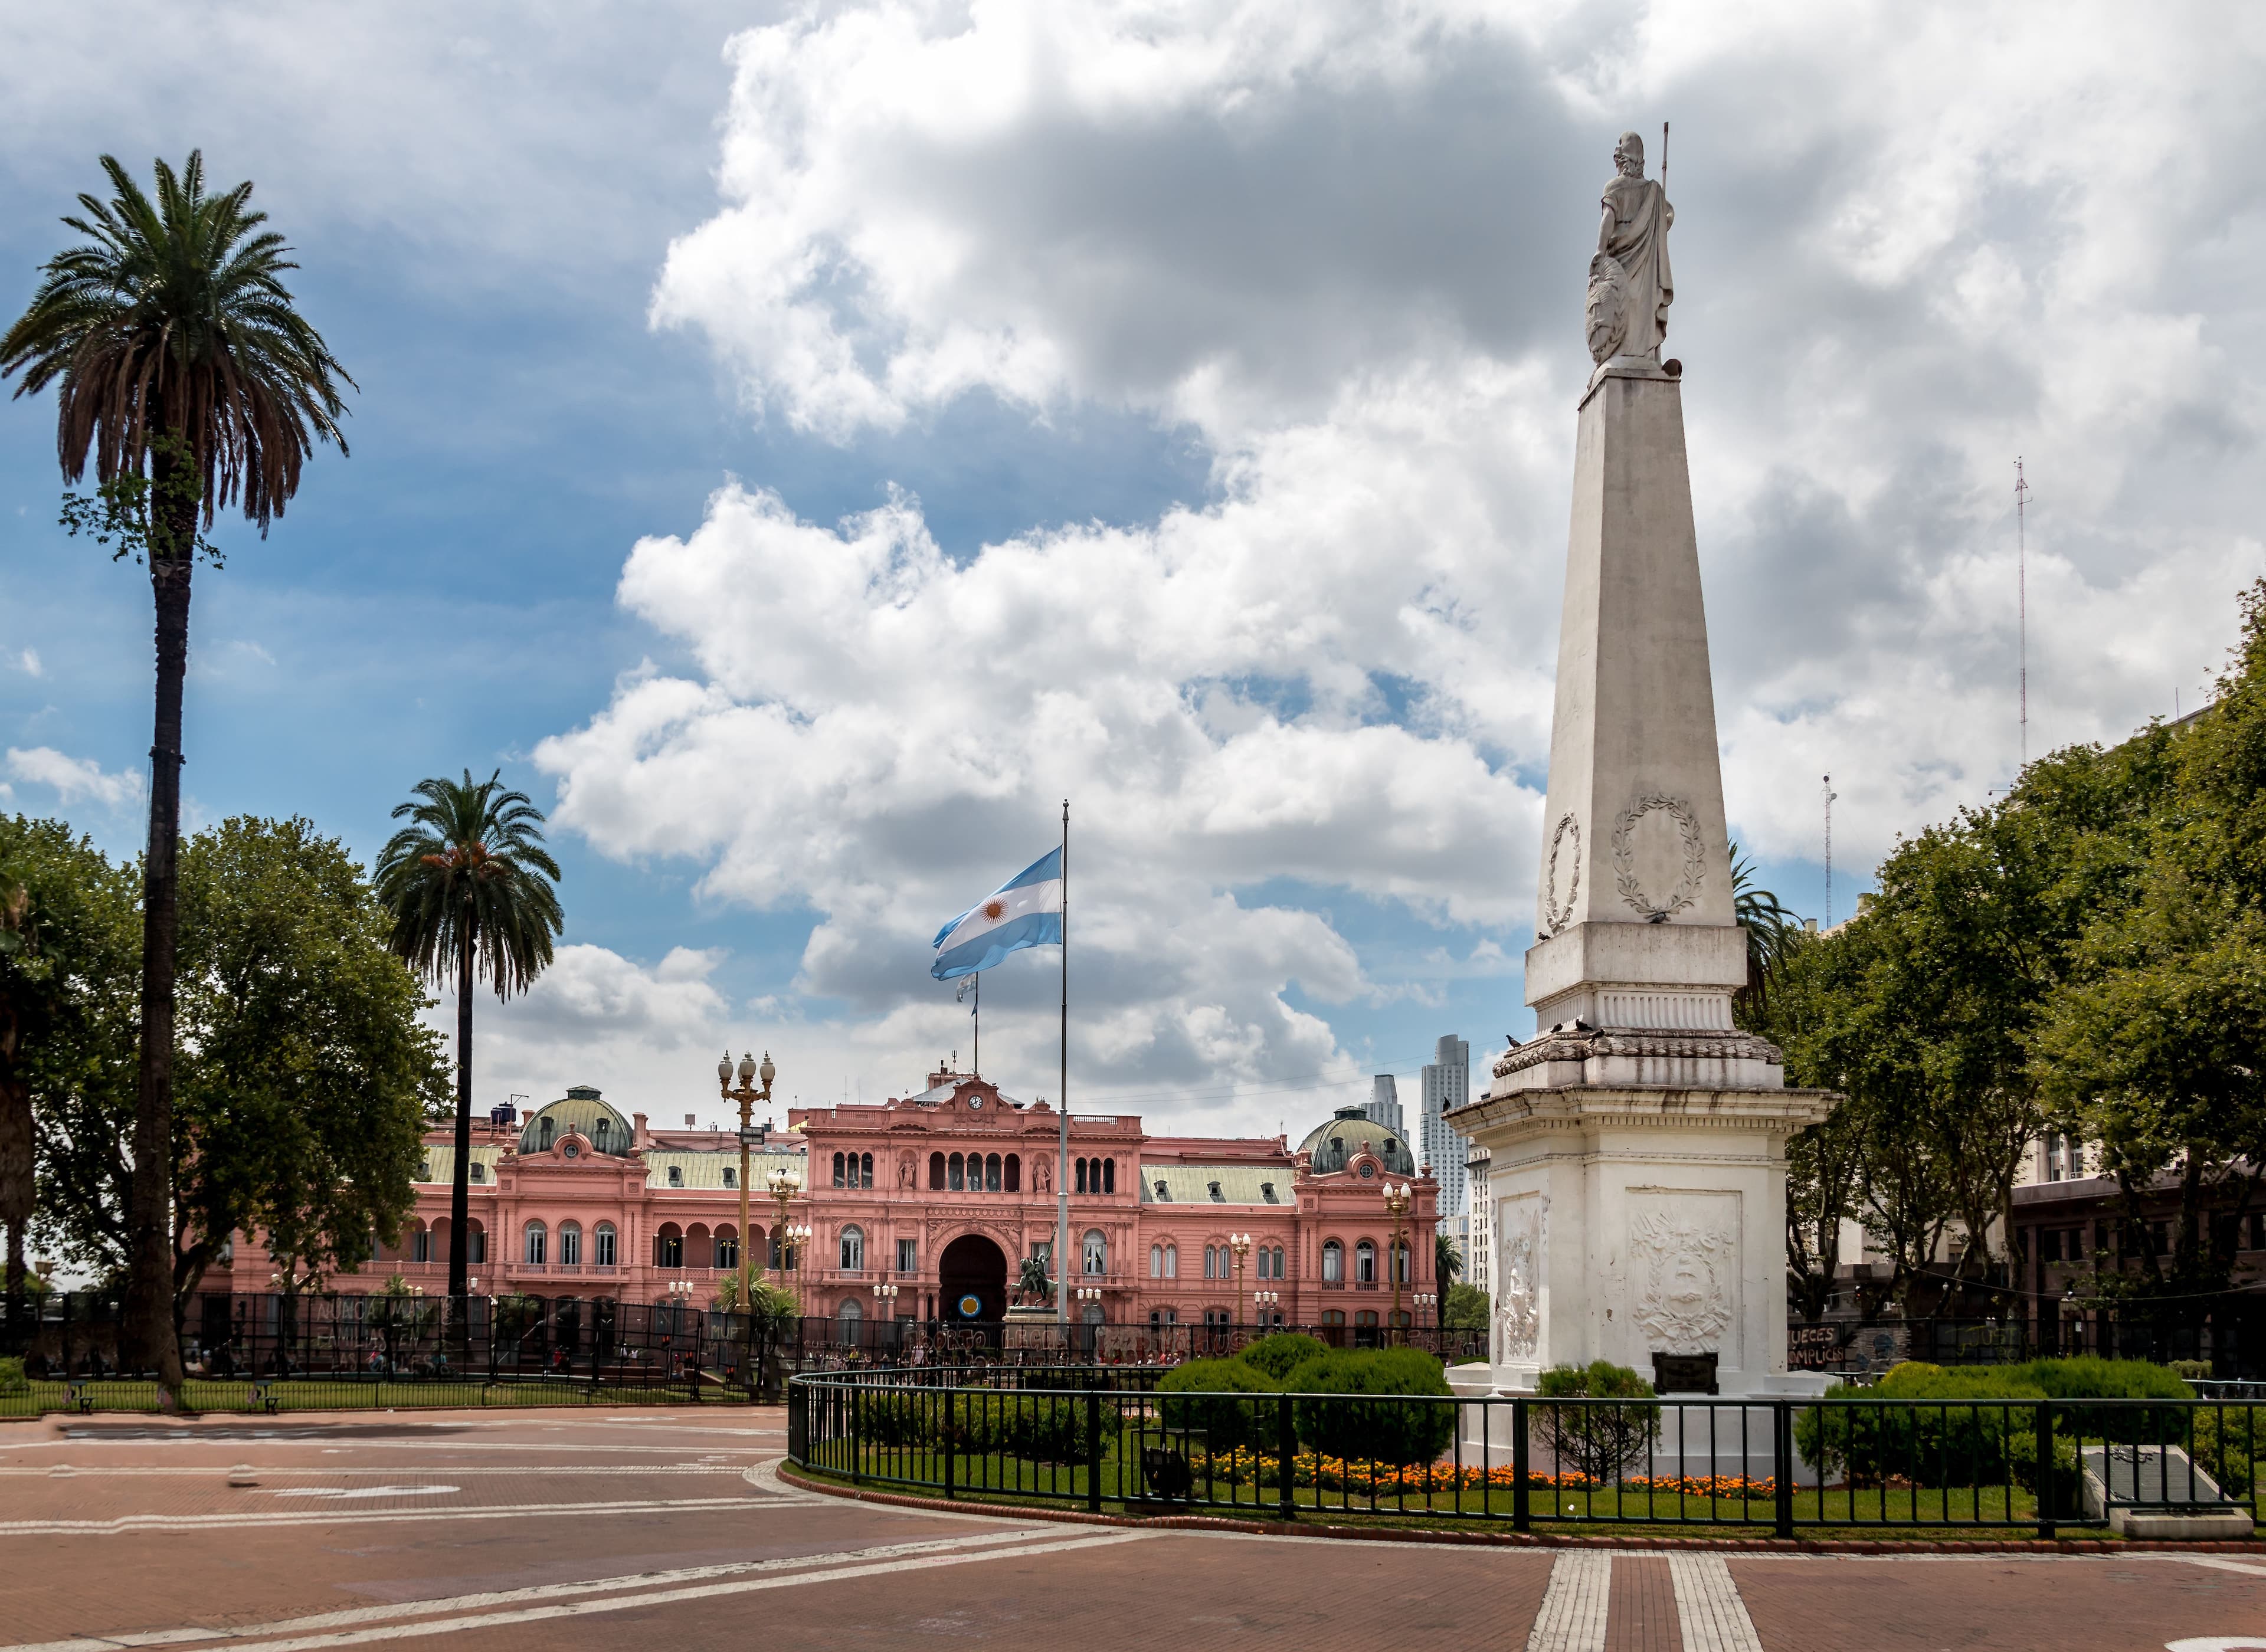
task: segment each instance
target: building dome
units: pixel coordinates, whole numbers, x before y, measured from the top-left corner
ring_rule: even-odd
[[[1310,1133],[1300,1144],[1299,1152],[1310,1154],[1312,1173],[1323,1174],[1343,1170],[1367,1144],[1387,1173],[1413,1177],[1418,1170],[1408,1144],[1397,1132],[1369,1117],[1359,1106],[1338,1108],[1333,1118]]]
[[[545,1152],[569,1133],[581,1135],[598,1152],[626,1157],[632,1145],[632,1130],[618,1112],[602,1100],[599,1089],[589,1085],[569,1086],[566,1097],[530,1113],[519,1138],[518,1150],[523,1153]]]

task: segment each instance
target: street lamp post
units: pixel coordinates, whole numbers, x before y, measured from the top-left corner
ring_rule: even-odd
[[[1241,1323],[1244,1308],[1244,1273],[1246,1256],[1253,1245],[1252,1236],[1247,1233],[1231,1233],[1228,1242],[1235,1259],[1236,1269],[1237,1320]]]
[[[1280,1300],[1280,1292],[1269,1290],[1262,1290],[1254,1293],[1254,1299],[1261,1329],[1271,1328],[1273,1311]]]
[[[757,1136],[751,1126],[751,1109],[756,1101],[770,1104],[776,1070],[767,1050],[759,1067],[745,1051],[737,1066],[738,1087],[733,1086],[733,1065],[727,1051],[718,1065],[720,1094],[726,1100],[736,1100],[740,1113],[738,1185],[739,1195],[739,1224],[737,1307],[752,1320],[750,1263],[749,1254],[750,1147]],[[761,1089],[754,1087],[753,1080],[760,1077]]]
[[[1402,1223],[1411,1206],[1412,1194],[1410,1185],[1405,1182],[1397,1187],[1387,1181],[1384,1189],[1385,1206],[1392,1220],[1392,1246],[1388,1265],[1392,1273],[1393,1288],[1392,1318],[1393,1330],[1398,1333],[1401,1283]]]

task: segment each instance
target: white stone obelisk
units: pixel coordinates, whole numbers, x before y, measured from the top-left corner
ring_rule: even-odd
[[[1710,1355],[1722,1395],[1807,1391],[1809,1379],[1786,1374],[1785,1140],[1828,1112],[1831,1094],[1786,1088],[1778,1050],[1733,1027],[1731,996],[1746,980],[1745,939],[1735,916],[1707,644],[1680,404],[1680,366],[1658,359],[1671,296],[1664,238],[1673,211],[1643,172],[1641,142],[1622,138],[1592,271],[1589,331],[1597,366],[1581,403],[1534,947],[1526,954],[1526,995],[1542,1030],[1495,1060],[1488,1094],[1457,1112],[1454,1127],[1489,1150],[1495,1234],[1493,1384],[1513,1392],[1530,1389],[1543,1367],[1607,1359],[1685,1388]]]

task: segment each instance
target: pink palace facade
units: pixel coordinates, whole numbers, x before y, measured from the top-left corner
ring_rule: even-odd
[[[1437,1185],[1396,1133],[1347,1107],[1309,1133],[1294,1151],[1286,1139],[1149,1136],[1137,1115],[1071,1115],[1070,1258],[1078,1318],[1106,1324],[1228,1323],[1372,1327],[1392,1323],[1394,1272],[1399,1272],[1401,1322],[1414,1323],[1414,1295],[1439,1291],[1433,1263]],[[1020,1103],[976,1075],[938,1070],[919,1093],[878,1103],[801,1108],[750,1158],[749,1237],[758,1262],[777,1267],[772,1173],[786,1167],[801,1185],[786,1220],[811,1232],[792,1261],[805,1312],[842,1319],[998,1319],[1010,1303],[1023,1258],[1050,1255],[1055,1238],[1057,1115],[1046,1102]],[[739,1263],[739,1144],[727,1130],[655,1129],[642,1113],[623,1118],[594,1087],[577,1086],[524,1119],[475,1123],[471,1173],[472,1274],[475,1291],[664,1301],[688,1287],[703,1302]],[[330,1285],[341,1292],[379,1290],[393,1274],[431,1292],[445,1289],[453,1142],[447,1124],[428,1134],[415,1208],[398,1244]],[[1383,1192],[1388,1183],[1413,1185],[1408,1210],[1396,1228]],[[1250,1238],[1239,1278],[1231,1234]]]

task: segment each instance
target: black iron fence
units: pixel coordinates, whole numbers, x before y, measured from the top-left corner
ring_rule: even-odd
[[[2133,1529],[2145,1517],[2204,1516],[2228,1531],[2255,1520],[2266,1405],[2208,1400],[1615,1400],[1173,1392],[1155,1370],[1100,1366],[1013,1369],[991,1366],[798,1375],[788,1385],[789,1459],[846,1481],[969,1498],[1144,1510],[1190,1509],[1285,1520],[1317,1516],[1394,1516],[1553,1527],[1743,1527],[1790,1538],[1803,1530],[1922,1527],[2053,1534],[2078,1526]]]

